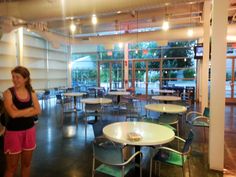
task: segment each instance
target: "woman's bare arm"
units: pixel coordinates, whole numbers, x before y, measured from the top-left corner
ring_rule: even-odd
[[[32,94],[33,108],[34,108],[32,112],[33,115],[37,115],[41,114],[41,110],[37,96],[35,92],[32,92]]]
[[[36,109],[35,111],[35,107],[25,108],[27,109],[20,109],[22,110],[17,109],[12,101],[12,95],[10,91],[8,90],[6,90],[3,95],[4,99],[4,105],[7,112],[12,118],[25,117],[27,118],[28,117],[35,115],[37,115],[37,113],[40,113],[40,107],[38,104],[39,109]],[[32,95],[33,102],[34,104],[34,100]]]

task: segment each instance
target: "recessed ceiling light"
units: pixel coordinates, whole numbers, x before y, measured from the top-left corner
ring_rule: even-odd
[[[169,28],[169,22],[165,20],[164,20],[162,25],[162,29],[165,31],[167,31]]]
[[[73,34],[74,33],[76,29],[76,25],[73,23],[72,22],[70,26],[70,30]]]
[[[123,47],[123,43],[121,42],[120,41],[118,45],[121,50]]]
[[[97,18],[95,14],[93,14],[92,17],[92,24],[95,25],[97,24]]]
[[[187,34],[190,38],[191,37],[193,36],[193,29],[188,29]]]

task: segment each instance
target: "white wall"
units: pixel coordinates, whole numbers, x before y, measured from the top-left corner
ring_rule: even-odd
[[[32,84],[35,89],[43,89],[56,87],[63,86],[67,86],[67,71],[68,53],[67,46],[61,46],[57,49],[53,48],[50,43],[42,38],[38,35],[24,30],[23,41],[23,59],[21,64],[29,69],[31,73]],[[0,92],[3,92],[4,90],[12,85],[10,72],[17,64],[17,58],[19,53],[17,47],[18,40],[17,35],[15,31],[8,34],[3,34],[3,35],[0,41]]]

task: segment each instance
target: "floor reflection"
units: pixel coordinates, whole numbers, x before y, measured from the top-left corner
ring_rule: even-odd
[[[67,138],[71,138],[75,136],[76,136],[76,126],[74,125],[63,125],[62,130],[63,137]]]

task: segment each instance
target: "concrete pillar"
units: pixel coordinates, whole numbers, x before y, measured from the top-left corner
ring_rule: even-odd
[[[43,62],[45,62],[46,72],[47,84],[46,82],[47,86],[46,84],[45,88],[50,88],[51,84],[50,85],[50,80],[48,79],[49,77],[49,41],[46,41],[46,60]]]
[[[66,51],[68,51],[67,55],[68,53],[67,58],[67,67],[68,65],[67,74],[67,78],[68,78],[67,82],[67,86],[70,87],[72,86],[72,60],[71,62],[72,49],[71,44],[69,47],[68,45],[68,50]]]
[[[212,46],[211,69],[211,78],[210,101],[210,117],[209,140],[209,165],[210,169],[218,170],[223,172],[224,166],[224,122],[225,116],[224,118],[225,112],[225,90],[226,68],[226,52],[227,44],[226,40],[228,17],[228,10],[229,0],[213,0],[212,27]]]
[[[17,45],[18,43],[17,48],[17,65],[23,65],[23,27],[19,27],[21,28],[18,28],[17,33]]]
[[[209,62],[210,44],[210,21],[211,15],[210,17],[211,11],[211,1],[205,1],[204,4],[204,11],[203,9],[204,17],[203,15],[204,20],[203,27],[204,31],[203,38],[203,48],[204,46],[203,53],[203,60],[200,61],[201,72],[200,76],[201,76],[200,80],[201,80],[200,92],[199,93],[199,98],[201,102],[201,110],[202,112],[205,107],[208,107],[208,85],[209,71],[208,73],[209,67]]]

